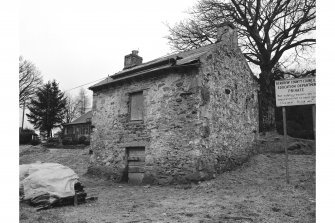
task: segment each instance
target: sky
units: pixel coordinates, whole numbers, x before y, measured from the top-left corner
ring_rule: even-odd
[[[165,36],[169,34],[167,24],[173,25],[187,17],[186,11],[196,4],[197,0],[173,0],[165,1],[143,0],[139,1],[133,0],[114,1],[106,0],[27,0],[21,0],[19,7],[19,53],[26,59],[34,63],[41,72],[44,82],[55,79],[59,84],[60,89],[69,93],[74,96],[78,94],[79,86],[90,83],[82,87],[87,88],[96,82],[123,69],[124,56],[130,54],[132,50],[139,50],[139,54],[145,62],[171,53],[171,49]],[[25,122],[26,126],[31,127],[29,123]],[[19,124],[22,119],[21,110]]]
[[[19,29],[20,55],[34,63],[41,71],[45,81],[56,79],[60,84],[61,90],[67,90],[83,84],[97,80],[122,70],[125,55],[136,49],[146,62],[171,52],[166,37],[169,33],[165,23],[174,24],[187,15],[185,11],[197,2],[193,0],[183,0],[157,1],[150,0],[134,1],[86,0],[30,0],[20,1],[20,19]]]

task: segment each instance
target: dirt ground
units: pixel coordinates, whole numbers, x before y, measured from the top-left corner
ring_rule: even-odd
[[[260,141],[259,149],[261,153],[250,158],[250,160],[234,170],[225,173],[212,180],[189,185],[151,186],[132,186],[125,184],[119,184],[90,177],[85,175],[89,158],[88,149],[43,149],[26,146],[20,147],[20,165],[37,161],[48,162],[56,162],[68,166],[77,172],[81,181],[85,186],[85,190],[89,196],[97,196],[98,200],[76,206],[67,206],[36,212],[35,208],[31,207],[26,204],[20,204],[20,222],[25,223],[31,222],[70,223],[145,222],[195,222],[212,223],[216,222],[241,223],[261,222],[266,223],[299,222],[304,223],[315,222],[315,153],[311,152],[313,141],[291,139],[289,144],[296,143],[289,156],[290,184],[286,184],[285,177],[285,156],[281,147],[282,137],[270,136]]]

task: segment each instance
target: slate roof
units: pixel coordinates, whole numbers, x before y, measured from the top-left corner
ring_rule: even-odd
[[[88,122],[89,121],[87,120],[92,118],[92,111],[90,111],[88,112],[76,119],[70,123],[62,124],[65,125],[69,125],[80,124],[84,124]]]
[[[190,65],[194,65],[198,64],[200,56],[208,52],[213,48],[214,48],[216,44],[212,44],[195,49],[169,55],[158,58],[131,68],[125,69],[121,71],[116,73],[113,75],[108,77],[104,80],[88,88],[91,90],[93,90],[106,85],[140,75],[144,75],[150,73],[167,69]]]

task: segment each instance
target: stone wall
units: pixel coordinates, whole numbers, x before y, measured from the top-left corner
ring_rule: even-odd
[[[202,57],[201,62],[202,64],[200,74],[201,84],[208,94],[207,99],[200,107],[200,119],[209,133],[207,137],[203,137],[202,144],[208,149],[210,156],[210,163],[212,163],[216,172],[220,173],[242,163],[254,150],[253,144],[258,135],[258,85],[249,68],[241,51],[236,45],[228,46],[224,43],[219,43],[216,48]]]
[[[175,181],[184,181],[193,179],[197,172],[197,158],[201,154],[194,143],[200,138],[202,124],[199,121],[199,107],[201,103],[201,91],[198,85],[198,70],[193,68],[193,70],[186,70],[167,74],[161,73],[153,77],[135,80],[108,88],[94,93],[93,98],[94,102],[92,123],[95,128],[92,134],[92,147],[94,151],[96,161],[94,165],[91,169],[97,166],[105,172],[109,171],[110,177],[117,181],[122,180],[127,162],[126,159],[126,147],[145,146],[145,176],[144,181],[152,183],[158,183],[163,184]],[[144,121],[130,121],[129,112],[129,93],[135,92],[143,90],[144,100]]]
[[[95,127],[92,136],[91,142],[95,158],[90,168],[91,172],[104,172],[100,174],[117,181],[121,181],[125,175],[127,162],[126,157],[126,147],[145,146],[145,164],[144,183],[153,183],[166,184],[175,182],[180,183],[209,179],[238,163],[248,156],[254,140],[258,132],[258,115],[257,86],[256,82],[251,76],[250,70],[242,54],[238,48],[228,46],[223,43],[219,43],[216,48],[201,57],[201,64],[200,68],[186,69],[168,73],[157,73],[146,78],[136,79],[111,86],[106,89],[94,92],[93,99],[93,114],[92,123]],[[144,99],[144,121],[130,121],[129,112],[129,93],[143,90]]]

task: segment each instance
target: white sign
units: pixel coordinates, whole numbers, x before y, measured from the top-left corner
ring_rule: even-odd
[[[313,78],[293,79],[281,80],[275,81],[276,103],[276,107],[284,106],[305,105],[312,104],[316,104],[316,81],[314,76]]]

